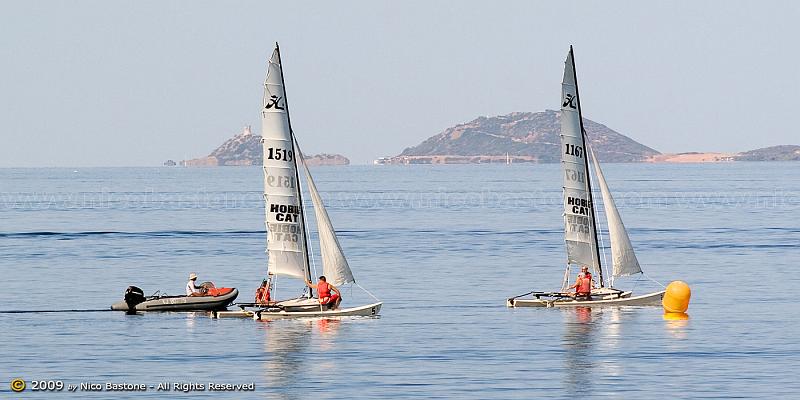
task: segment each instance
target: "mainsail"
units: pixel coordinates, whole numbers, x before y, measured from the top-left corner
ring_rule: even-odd
[[[297,163],[287,107],[279,50],[277,46],[269,61],[269,66],[264,86],[262,117],[262,132],[265,210],[266,214],[268,269],[270,274],[290,276],[301,279],[310,279],[309,268],[303,217],[303,212],[297,168]]]
[[[323,272],[328,282],[336,286],[355,282],[352,272],[344,255],[329,217],[309,170],[301,153],[298,148],[297,155],[302,160],[309,190],[313,203],[319,236],[320,242],[320,250],[322,258]]]
[[[592,157],[594,168],[601,191],[605,213],[608,224],[609,235],[611,244],[612,262],[613,267],[612,274],[614,277],[631,275],[642,272],[626,230],[609,189],[598,161],[591,147],[590,152]]]
[[[568,263],[590,266],[599,275],[601,286],[603,285],[602,272],[598,254],[594,212],[586,153],[578,92],[572,48],[566,60],[562,84],[561,128],[561,164],[564,175],[563,195],[564,201],[565,237]]]

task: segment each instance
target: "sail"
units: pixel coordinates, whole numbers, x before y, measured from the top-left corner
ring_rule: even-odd
[[[305,173],[315,212],[320,242],[320,250],[322,258],[323,269],[323,273],[328,282],[336,286],[355,282],[352,272],[344,255],[329,217],[307,166],[301,153],[298,148],[297,154],[303,162]]]
[[[597,273],[602,277],[596,246],[596,233],[594,225],[593,205],[589,183],[588,164],[585,159],[586,154],[581,121],[580,107],[575,76],[572,50],[570,50],[565,66],[562,84],[561,127],[561,164],[564,177],[563,185],[565,230],[565,235],[568,263],[590,266]]]
[[[268,273],[294,277],[309,280],[307,255],[305,245],[305,234],[294,147],[289,122],[279,53],[277,47],[269,60],[269,66],[265,82],[262,115],[262,133],[265,211],[266,216],[268,265]]]
[[[642,272],[628,235],[614,201],[606,182],[598,161],[592,149],[590,148],[592,158],[595,171],[602,195],[604,208],[607,220],[611,245],[612,261],[613,268],[612,271],[613,276],[626,276]]]

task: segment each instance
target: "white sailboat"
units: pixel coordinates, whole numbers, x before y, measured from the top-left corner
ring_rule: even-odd
[[[274,295],[273,284],[278,275],[303,281],[316,279],[312,276],[306,223],[299,170],[304,167],[307,188],[311,196],[318,230],[324,275],[329,283],[336,286],[356,283],[337,238],[335,231],[300,150],[291,126],[279,48],[277,44],[269,61],[269,66],[265,82],[262,115],[262,134],[264,182],[265,220],[267,231],[268,277],[267,286]],[[255,319],[266,319],[312,317],[377,316],[383,303],[366,291],[377,302],[356,307],[330,310],[327,306],[321,305],[310,288],[303,295],[297,298],[263,304],[247,303],[237,304],[241,310],[216,312],[212,317],[251,317]]]
[[[507,299],[507,307],[559,307],[605,305],[624,305],[639,306],[660,305],[665,292],[661,291],[633,297],[633,292],[613,288],[614,278],[642,273],[640,266],[597,159],[588,145],[583,124],[572,46],[566,59],[562,86],[561,129],[561,163],[564,180],[563,188],[565,232],[565,242],[567,253],[567,267],[560,291],[548,292],[534,291]],[[612,269],[610,279],[605,279],[602,269],[591,183],[588,154],[592,155],[594,168],[600,188],[609,229],[612,258]],[[565,292],[569,281],[571,264],[589,267],[598,278],[599,287],[593,288],[588,298],[577,298]]]

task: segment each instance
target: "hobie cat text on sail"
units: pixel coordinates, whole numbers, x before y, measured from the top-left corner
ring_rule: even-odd
[[[270,204],[270,212],[275,214],[275,220],[281,222],[298,222],[299,218],[300,210],[298,206],[281,204]]]
[[[279,241],[298,242],[299,238],[299,234],[301,230],[298,226],[290,224],[269,223],[268,226],[270,235],[269,239],[275,241]]]
[[[580,215],[586,215],[588,216],[591,210],[592,205],[592,201],[576,197],[568,196],[567,199],[567,205],[572,205],[572,213]]]
[[[590,229],[589,218],[581,216],[573,215],[566,215],[566,221],[567,231],[570,233],[575,233],[590,234]]]

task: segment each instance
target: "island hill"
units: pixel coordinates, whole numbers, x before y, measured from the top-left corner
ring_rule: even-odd
[[[260,141],[261,136],[253,135],[249,126],[246,126],[242,132],[229,139],[206,157],[181,161],[180,165],[187,166],[241,166],[262,165],[263,148]],[[348,158],[338,154],[323,154],[313,155],[305,155],[305,163],[310,166],[327,165],[348,165],[350,162]]]
[[[506,115],[491,117],[480,117],[472,121],[449,128],[414,147],[406,148],[400,155],[376,159],[375,164],[457,164],[480,163],[554,163],[560,161],[560,111],[547,110],[542,112],[516,112]],[[584,125],[592,148],[601,162],[699,162],[800,160],[800,146],[777,146],[740,153],[700,153],[696,152],[673,154],[665,154],[635,141],[597,122],[584,118]]]

